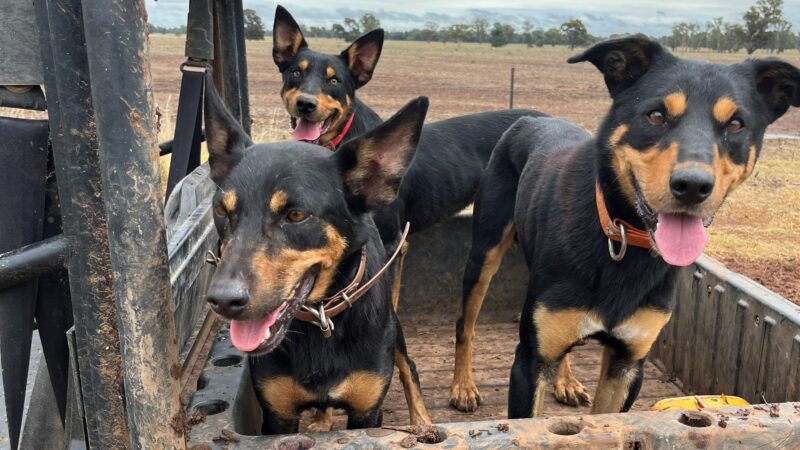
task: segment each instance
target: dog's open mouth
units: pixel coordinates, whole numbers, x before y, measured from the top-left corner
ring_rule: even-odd
[[[292,320],[299,309],[305,303],[315,284],[319,270],[319,266],[312,266],[301,278],[295,287],[292,296],[283,302],[280,306],[270,313],[259,319],[245,321],[231,320],[230,329],[230,334],[233,345],[238,349],[253,355],[268,353],[279,345],[287,331]]]
[[[291,117],[291,124],[293,129],[292,140],[301,141],[317,144],[321,136],[328,131],[333,121],[334,114],[331,114],[328,118],[322,121],[316,122],[303,118]]]
[[[636,209],[650,235],[652,241],[664,261],[675,266],[687,266],[695,262],[701,255],[708,242],[708,234],[706,230],[713,220],[713,215],[705,219],[699,216],[684,212],[657,213],[648,205],[638,184],[634,178],[634,185],[636,196]]]

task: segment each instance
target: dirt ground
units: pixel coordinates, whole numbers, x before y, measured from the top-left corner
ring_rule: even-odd
[[[565,117],[590,130],[595,130],[610,102],[601,76],[591,64],[568,65],[565,59],[574,53],[564,47],[527,48],[520,44],[494,49],[487,44],[453,44],[387,41],[372,81],[358,92],[358,96],[385,118],[412,98],[423,94],[430,97],[429,121],[475,112],[508,107],[510,68],[515,67],[515,106],[538,109],[552,115]],[[758,164],[752,178],[736,191],[718,214],[710,230],[711,241],[706,253],[723,261],[732,269],[746,274],[787,298],[800,303],[800,173],[800,140],[771,139],[766,141]],[[254,140],[261,141],[285,139],[289,136],[289,120],[279,101],[280,76],[271,59],[271,42],[272,41],[247,41],[250,98]],[[183,37],[155,34],[151,39],[152,72],[157,105],[163,114],[160,141],[172,138],[180,84],[179,66],[183,61]],[[800,136],[800,109],[794,108],[767,130],[773,134]],[[745,59],[747,54],[679,53],[686,57],[723,62],[737,62]],[[310,45],[317,50],[338,53],[346,46],[343,41],[331,39],[309,39]],[[800,53],[794,50],[779,57],[800,66]]]

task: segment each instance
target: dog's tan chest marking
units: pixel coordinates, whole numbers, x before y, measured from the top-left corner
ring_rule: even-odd
[[[604,330],[602,321],[598,315],[585,309],[573,308],[558,310],[550,310],[544,306],[538,306],[534,312],[533,317],[539,349],[539,353],[546,362],[551,363],[558,361],[567,349],[582,339],[596,333]]]
[[[645,357],[663,327],[669,320],[671,316],[669,312],[652,308],[639,308],[635,313],[613,328],[610,334],[621,341],[625,342],[631,354],[631,360],[637,361]]]
[[[298,417],[298,410],[304,405],[316,400],[315,396],[297,383],[290,376],[281,376],[279,377],[269,378],[260,382],[258,386],[263,397],[278,417],[284,420],[291,420]]]
[[[577,342],[594,334],[604,332],[624,342],[628,346],[634,361],[641,359],[646,355],[659,333],[670,317],[670,313],[665,311],[652,308],[641,308],[610,330],[604,325],[602,319],[596,312],[580,308],[571,308],[559,310],[550,310],[544,306],[538,306],[535,311],[533,319],[536,331],[539,353],[547,363],[558,361],[565,351]]]
[[[382,397],[387,380],[379,374],[367,371],[355,371],[348,376],[340,383],[331,389],[328,394],[329,399],[336,401],[343,402],[351,406],[356,413],[363,414],[375,407]]]

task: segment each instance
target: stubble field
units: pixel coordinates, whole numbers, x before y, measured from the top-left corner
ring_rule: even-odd
[[[601,76],[591,64],[568,65],[565,59],[577,52],[564,47],[527,48],[520,44],[494,49],[487,44],[466,44],[387,41],[372,81],[358,92],[359,97],[385,118],[414,96],[430,96],[429,122],[459,115],[507,107],[510,69],[515,68],[515,106],[538,109],[551,115],[565,117],[593,132],[597,127],[610,102]],[[794,301],[800,303],[800,139],[767,139],[753,176],[732,195],[718,214],[710,230],[711,241],[706,253],[721,260],[732,269],[741,272]],[[247,41],[247,53],[253,137],[257,141],[279,140],[289,137],[289,120],[280,102],[280,76],[271,59],[271,41]],[[171,139],[180,85],[180,65],[183,61],[183,37],[154,34],[151,38],[152,71],[157,104],[163,115],[160,140]],[[771,134],[800,136],[800,109],[795,108],[768,129]],[[721,54],[708,52],[678,53],[682,56],[721,62],[736,62],[747,58],[746,54]],[[309,44],[316,50],[339,53],[347,45],[339,40],[309,38]],[[800,53],[793,51],[779,57],[800,66]],[[20,114],[0,108],[0,115]]]

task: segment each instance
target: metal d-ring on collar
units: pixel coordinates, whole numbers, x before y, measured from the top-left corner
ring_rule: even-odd
[[[619,252],[615,251],[613,240],[608,236],[608,249],[610,257],[616,262],[622,261],[626,253],[628,245],[627,233],[624,224],[620,223],[616,223],[613,221],[609,221],[607,226],[608,228],[608,234],[614,235],[618,234],[622,237],[620,238],[621,246]]]
[[[323,302],[319,302],[317,310],[306,304],[302,305],[301,309],[310,313],[315,317],[315,320],[311,322],[319,327],[324,337],[327,338],[331,337],[334,328],[334,324],[330,317],[327,317],[325,311],[325,306]]]

